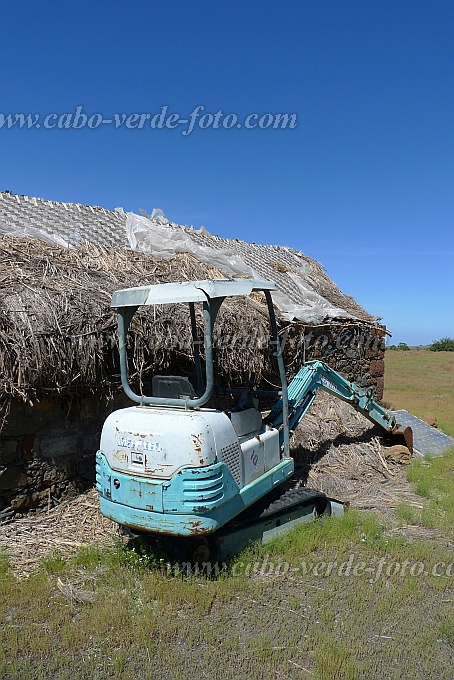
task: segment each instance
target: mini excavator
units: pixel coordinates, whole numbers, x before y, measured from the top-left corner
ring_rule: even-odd
[[[288,386],[271,293],[278,289],[274,283],[260,280],[228,279],[159,284],[120,290],[113,294],[111,306],[117,309],[122,389],[135,405],[112,412],[104,423],[96,464],[96,480],[102,514],[135,533],[159,538],[178,546],[177,556],[198,563],[216,559],[227,559],[255,540],[267,541],[280,531],[322,515],[343,514],[344,504],[309,488],[289,489],[287,484],[294,472],[294,462],[290,454],[290,438],[320,389],[348,403],[388,434],[403,436],[411,451],[411,428],[400,428],[392,414],[374,401],[372,389],[362,390],[321,361],[306,362]],[[275,359],[278,367],[281,386],[277,391],[258,390],[253,384],[247,389],[215,386],[213,347],[213,330],[220,307],[226,298],[247,296],[255,292],[263,293],[267,303]],[[127,334],[133,316],[139,307],[183,303],[189,306],[197,386],[185,376],[155,375],[151,382],[151,395],[136,394],[131,387],[128,375]],[[231,396],[232,406],[224,409],[211,407],[217,389]],[[204,324],[203,361],[196,321],[196,305],[201,305]],[[274,406],[264,419],[258,407],[260,398],[274,399]]]

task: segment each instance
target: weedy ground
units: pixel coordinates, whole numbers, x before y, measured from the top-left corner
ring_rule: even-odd
[[[9,568],[7,554],[0,559],[0,678],[25,680],[164,678],[313,678],[318,680],[423,679],[452,680],[454,664],[454,450],[440,458],[414,461],[408,471],[408,478],[421,500],[420,504],[401,503],[391,526],[371,512],[350,510],[342,518],[328,518],[298,528],[273,542],[245,550],[215,576],[191,572],[187,565],[167,563],[167,558],[141,543],[86,547],[67,559],[57,553],[47,556],[28,578],[17,578]],[[433,394],[452,394],[444,381],[444,368],[440,367],[439,382]],[[397,357],[411,371],[412,353],[407,357]],[[427,353],[433,363],[443,360],[438,353]],[[401,407],[418,412],[410,402],[403,400]],[[430,380],[421,367],[421,380]],[[434,406],[431,411],[444,422]],[[413,392],[400,391],[413,399]]]

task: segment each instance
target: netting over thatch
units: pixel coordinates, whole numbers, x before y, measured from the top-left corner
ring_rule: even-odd
[[[369,315],[352,297],[344,294],[326,274],[319,263],[296,250],[283,246],[248,243],[237,238],[223,238],[210,233],[203,227],[197,230],[169,222],[160,211],[154,211],[150,218],[118,209],[110,211],[100,207],[58,202],[0,192],[0,233],[12,236],[38,238],[46,243],[74,247],[87,243],[109,247],[129,247],[163,260],[177,253],[190,253],[199,261],[219,269],[227,276],[245,275],[275,281],[281,294],[277,294],[281,311],[287,320],[297,319],[308,324],[322,323],[325,318],[354,318],[374,324],[378,319]]]

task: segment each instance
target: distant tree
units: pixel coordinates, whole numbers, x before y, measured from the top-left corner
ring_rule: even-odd
[[[446,337],[432,343],[429,348],[430,351],[454,351],[454,338]]]
[[[409,346],[405,343],[402,342],[397,345],[391,345],[386,347],[386,349],[393,350],[397,350],[408,351],[410,350]]]

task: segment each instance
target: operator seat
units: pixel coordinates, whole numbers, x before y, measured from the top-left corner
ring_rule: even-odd
[[[194,388],[187,377],[181,376],[171,376],[155,375],[152,379],[152,396],[155,397],[177,399],[192,399],[196,397]]]

